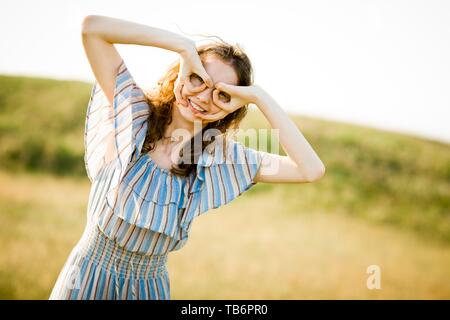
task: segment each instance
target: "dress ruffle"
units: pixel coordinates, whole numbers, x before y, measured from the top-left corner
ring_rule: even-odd
[[[228,161],[224,158],[221,150],[216,150],[211,154],[206,148],[198,161],[195,173],[188,177],[181,177],[157,166],[148,154],[143,154],[130,168],[124,176],[122,182],[119,186],[117,198],[112,192],[108,194],[107,203],[113,214],[130,224],[164,234],[176,240],[185,240],[188,236],[194,218],[207,211],[224,205],[236,198],[255,184],[254,179],[261,162],[261,152],[245,147],[240,143],[230,140],[230,151]]]
[[[235,199],[256,184],[254,179],[261,165],[263,158],[265,152],[246,147],[241,143],[231,139],[227,139],[226,149],[222,139],[217,139],[210,145],[212,148],[205,149],[200,157],[197,165],[196,178],[192,185],[189,196],[186,210],[181,221],[182,229],[188,231],[194,219],[198,216],[212,209],[215,209],[228,203]]]
[[[113,214],[130,224],[164,234],[172,238],[181,239],[180,220],[187,203],[187,199],[189,184],[189,180],[171,173],[164,169],[159,168],[151,159],[148,155],[142,155],[124,176],[123,180],[118,189],[117,201],[114,204],[115,194],[109,193],[106,200],[109,207]]]

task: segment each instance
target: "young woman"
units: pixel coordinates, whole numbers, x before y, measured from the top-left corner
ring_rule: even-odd
[[[193,219],[206,211],[228,203],[257,183],[302,183],[317,181],[325,172],[324,165],[294,124],[283,110],[265,90],[253,84],[251,63],[246,54],[238,47],[222,42],[197,47],[192,40],[162,29],[104,16],[90,15],[85,18],[82,25],[82,39],[86,54],[96,79],[87,109],[85,133],[85,161],[87,174],[92,184],[87,211],[87,225],[82,237],[70,254],[54,286],[50,299],[170,299],[170,285],[166,265],[168,253],[185,246]],[[158,83],[158,89],[151,93],[144,92],[136,83],[113,43],[153,46],[179,53],[179,58]],[[228,129],[236,129],[246,113],[249,102],[257,105],[273,127],[279,130],[279,140],[289,156],[282,156],[250,148],[226,136]]]

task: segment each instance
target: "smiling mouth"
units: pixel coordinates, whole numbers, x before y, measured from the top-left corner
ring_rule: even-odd
[[[202,108],[193,102],[192,103],[191,99],[187,99],[190,107],[193,111],[195,111],[199,113],[205,114],[208,112]]]

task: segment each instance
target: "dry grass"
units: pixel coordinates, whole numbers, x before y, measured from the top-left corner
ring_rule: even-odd
[[[450,298],[450,282],[446,281],[450,275],[450,246],[420,240],[417,235],[394,227],[374,225],[342,214],[302,212],[289,213],[281,211],[282,194],[274,192],[269,196],[251,197],[239,199],[234,204],[218,209],[219,215],[208,215],[198,218],[189,242],[183,250],[172,254],[169,265],[175,299],[199,298],[238,299],[430,299]],[[381,290],[370,290],[366,288],[367,267],[374,264],[381,267]]]
[[[287,204],[283,187],[264,191],[261,184],[230,204],[203,215],[195,221],[189,242],[181,251],[172,252],[168,262],[173,299],[313,299],[354,299],[411,299],[450,298],[450,283],[448,279],[450,267],[450,245],[425,240],[415,233],[391,226],[373,224],[343,213],[305,212],[303,208]],[[0,257],[0,298],[21,299],[46,299],[67,256],[81,235],[84,225],[89,186],[87,179],[55,178],[44,175],[13,175],[3,172],[0,176],[0,238],[4,248]],[[367,290],[366,285],[366,268],[373,263],[381,267],[381,290]],[[300,185],[305,191],[313,185]]]

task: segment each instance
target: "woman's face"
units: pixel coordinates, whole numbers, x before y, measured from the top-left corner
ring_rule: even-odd
[[[180,104],[176,104],[181,115],[186,120],[192,122],[202,120],[204,125],[210,121],[203,119],[202,115],[213,115],[223,110],[213,102],[213,91],[217,89],[213,87],[209,88],[198,75],[193,74],[187,79],[187,83],[183,86],[181,94],[184,100],[188,103],[187,107]],[[233,85],[237,85],[238,81],[237,75],[232,66],[225,63],[219,58],[213,55],[207,55],[203,60],[203,65],[207,73],[208,73],[214,84],[221,82]],[[231,98],[228,93],[223,92],[219,92],[218,98],[223,102],[229,102]],[[193,104],[205,110],[205,112],[200,112],[194,109]],[[197,89],[202,86],[205,87],[199,92],[193,92],[192,89]],[[229,113],[226,113],[222,118],[226,116]]]

